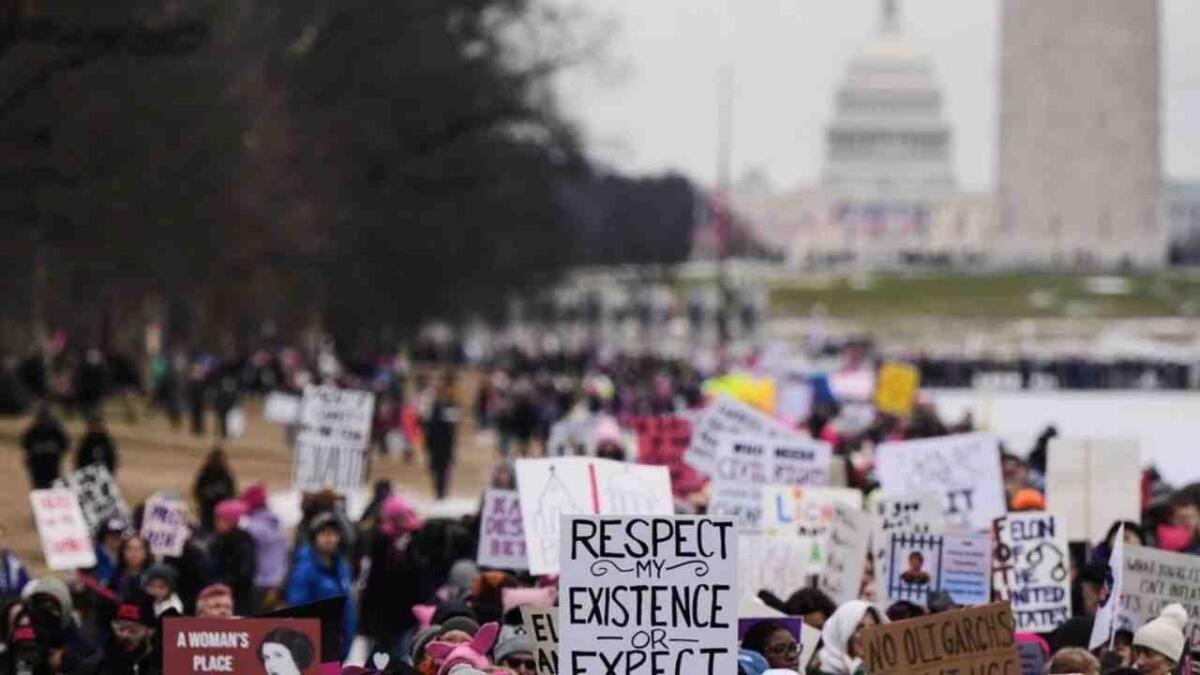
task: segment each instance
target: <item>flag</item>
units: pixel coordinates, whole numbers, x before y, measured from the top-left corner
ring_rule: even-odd
[[[1106,585],[1108,592],[1096,614],[1089,642],[1089,650],[1093,650],[1106,643],[1111,649],[1117,627],[1123,588],[1123,573],[1124,525],[1117,529],[1109,560],[1106,578]]]

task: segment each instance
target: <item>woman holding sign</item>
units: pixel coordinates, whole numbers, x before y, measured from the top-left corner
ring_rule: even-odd
[[[820,671],[828,675],[854,675],[861,672],[863,652],[859,637],[864,628],[886,622],[886,618],[874,607],[862,600],[853,600],[840,606],[823,626],[822,633],[824,646],[818,655]]]

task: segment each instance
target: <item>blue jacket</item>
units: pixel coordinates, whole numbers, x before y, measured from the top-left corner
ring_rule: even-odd
[[[0,554],[0,596],[5,598],[12,597],[19,597],[24,587],[30,580],[29,574],[19,559],[13,553],[5,551]]]
[[[310,545],[305,544],[296,551],[294,565],[289,578],[286,590],[286,600],[289,605],[300,605],[341,596],[346,596],[344,624],[343,657],[348,651],[356,633],[356,623],[357,613],[352,592],[352,576],[350,567],[345,557],[340,555],[336,557],[332,566],[323,566]]]

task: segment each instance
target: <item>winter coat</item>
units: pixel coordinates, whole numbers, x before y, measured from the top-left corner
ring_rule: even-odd
[[[46,421],[37,423],[29,428],[22,437],[22,444],[25,454],[25,460],[35,489],[47,489],[59,477],[61,458],[68,448],[69,441],[61,426],[55,421]]]
[[[428,417],[425,421],[425,437],[431,466],[443,468],[453,464],[453,455],[458,417],[458,408],[452,404],[439,399],[433,403]]]
[[[255,573],[253,585],[262,588],[277,588],[282,584],[286,573],[288,545],[281,523],[277,516],[267,508],[259,508],[248,515],[243,521],[244,530],[252,537],[255,547]]]
[[[343,631],[345,648],[349,648],[356,633],[357,613],[352,592],[352,578],[348,561],[342,556],[336,556],[331,565],[327,565],[322,562],[310,545],[306,544],[297,552],[294,566],[291,571],[286,591],[286,602],[290,605],[300,605],[341,596],[346,597]]]
[[[81,439],[76,454],[75,465],[77,469],[93,464],[103,464],[115,478],[117,465],[116,447],[111,437],[106,432],[89,432]]]
[[[193,539],[189,538],[185,543],[182,554],[178,557],[165,557],[162,562],[172,567],[178,573],[177,592],[183,601],[186,615],[194,614],[196,597],[203,588],[209,584],[209,566],[205,553]]]
[[[4,599],[18,597],[26,584],[31,580],[27,570],[16,556],[10,552],[5,551],[0,554],[0,598]]]
[[[417,624],[411,608],[425,599],[420,596],[420,584],[421,572],[409,553],[407,545],[411,538],[408,534],[394,538],[379,532],[372,535],[368,553],[369,565],[361,600],[361,633],[385,644],[391,644],[407,629]]]
[[[225,583],[233,592],[235,609],[235,613],[242,614],[247,613],[251,607],[256,564],[255,542],[250,534],[240,529],[235,529],[227,533],[216,536],[209,547],[210,577],[211,581]]]

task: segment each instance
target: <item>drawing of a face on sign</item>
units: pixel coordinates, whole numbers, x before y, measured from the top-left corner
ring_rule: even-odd
[[[316,656],[313,644],[303,633],[287,628],[278,628],[265,635],[259,649],[260,661],[268,675],[302,675],[312,664]]]

